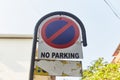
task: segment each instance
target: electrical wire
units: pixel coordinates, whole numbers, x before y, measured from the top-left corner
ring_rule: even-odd
[[[118,13],[117,12],[117,11],[113,6],[110,1],[106,0],[103,1],[109,6],[109,7],[117,18],[120,19],[120,17]]]

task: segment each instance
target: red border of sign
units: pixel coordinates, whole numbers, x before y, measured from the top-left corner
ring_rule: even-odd
[[[78,27],[76,23],[72,20],[68,18],[64,17],[55,17],[57,18],[53,18],[48,20],[44,23],[42,28],[41,31],[41,35],[44,41],[50,46],[56,48],[62,48],[60,49],[65,48],[72,46],[76,41],[77,41],[80,34],[79,28]],[[60,45],[54,44],[51,42],[50,41],[49,39],[48,41],[48,37],[47,39],[45,32],[47,25],[48,25],[52,22],[58,20],[60,20],[58,19],[64,20],[71,23],[75,30],[75,35],[73,39],[69,42],[66,44]]]

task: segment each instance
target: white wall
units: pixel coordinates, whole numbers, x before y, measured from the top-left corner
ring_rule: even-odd
[[[0,80],[28,80],[29,76],[30,64],[31,55],[32,47],[32,38],[27,39],[21,38],[22,37],[16,38],[15,35],[13,39],[13,36],[11,39],[10,37],[12,36],[9,36],[9,38],[7,37],[1,38],[0,36]]]

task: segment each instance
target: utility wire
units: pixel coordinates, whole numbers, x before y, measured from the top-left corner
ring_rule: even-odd
[[[110,1],[106,0],[103,1],[109,6],[109,7],[117,18],[120,19],[120,17],[118,13],[115,12],[118,11],[114,8]]]

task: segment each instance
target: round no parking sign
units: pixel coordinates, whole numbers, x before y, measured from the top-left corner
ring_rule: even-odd
[[[43,25],[42,29],[41,30],[41,34],[42,38],[45,42],[47,44],[52,47],[57,48],[66,48],[71,46],[78,40],[79,34],[80,33],[79,30],[78,25],[74,22],[76,21],[74,21],[68,17],[64,17],[58,16],[57,17],[51,18],[47,20],[46,21]]]
[[[68,13],[62,12],[54,12],[56,13],[51,13],[45,16],[40,20],[38,24],[39,24],[38,37],[39,37],[38,52],[38,58],[41,59],[82,59],[83,57],[81,42],[81,27],[83,27],[82,22],[80,25],[80,21],[76,20],[76,17]]]

